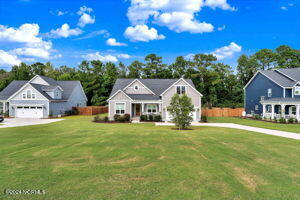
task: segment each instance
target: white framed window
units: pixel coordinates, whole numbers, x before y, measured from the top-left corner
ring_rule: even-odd
[[[22,93],[22,99],[26,99],[26,93]]]
[[[272,111],[272,106],[270,105],[266,105],[266,111],[267,113],[271,113]]]
[[[291,113],[292,115],[296,115],[297,111],[297,110],[296,106],[291,106]]]
[[[176,90],[177,94],[185,94],[186,92],[186,86],[182,86],[178,85],[177,87],[176,85]]]
[[[270,87],[268,90],[268,97],[272,97],[272,89]]]
[[[36,94],[34,93],[32,93],[32,99],[36,99]]]
[[[300,95],[300,86],[296,86],[294,89],[294,95]]]
[[[259,110],[259,106],[257,105],[255,105],[255,111],[258,111]]]
[[[27,94],[26,97],[27,99],[31,99],[32,97],[32,91],[31,90],[27,90],[26,93]]]
[[[0,102],[0,114],[4,113],[4,103],[2,102]]]
[[[150,113],[156,113],[157,111],[157,105],[153,104],[147,104],[147,112]]]
[[[116,103],[115,106],[115,113],[121,115],[121,114],[125,114],[125,103]]]
[[[261,101],[264,101],[265,100],[265,96],[261,96]]]

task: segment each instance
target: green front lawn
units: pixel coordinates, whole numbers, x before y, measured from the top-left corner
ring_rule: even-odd
[[[267,122],[249,119],[245,119],[232,117],[209,117],[208,120],[208,122],[213,123],[232,123],[251,126],[262,128],[264,128],[278,130],[291,132],[300,133],[300,124],[284,124]]]
[[[69,117],[64,121],[43,125],[0,129],[0,190],[9,189],[45,189],[47,194],[38,196],[28,195],[5,196],[1,192],[0,199],[28,199],[65,200],[72,199],[76,200],[121,199],[213,199],[249,199],[273,200],[300,199],[300,192],[299,188],[300,180],[300,141],[234,129],[207,127],[199,127],[184,131],[174,130],[170,127],[156,127],[152,124],[109,124],[91,123],[91,117],[82,117]]]

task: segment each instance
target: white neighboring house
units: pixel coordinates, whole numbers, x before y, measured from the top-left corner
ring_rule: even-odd
[[[169,106],[172,96],[176,93],[181,94],[185,94],[191,98],[195,109],[195,112],[192,113],[193,121],[201,121],[201,102],[202,94],[197,91],[191,79],[186,79],[180,78],[182,79],[118,79],[114,85],[113,89],[108,100],[109,106],[109,119],[113,120],[115,114],[123,115],[124,114],[129,114],[133,118],[139,118],[142,114],[145,115],[156,114],[161,115],[163,121],[171,121],[170,116],[167,107]]]
[[[80,81],[57,81],[51,78],[43,76],[38,75],[28,81],[14,81],[9,84],[4,90],[0,92],[0,113],[8,113],[10,117],[23,118],[47,118],[51,116],[58,116],[63,114],[67,111],[71,111],[73,107],[82,107],[86,106],[87,98],[81,85]]]

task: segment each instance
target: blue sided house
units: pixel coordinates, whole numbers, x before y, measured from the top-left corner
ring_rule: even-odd
[[[272,70],[258,71],[247,84],[244,88],[245,96],[245,110],[248,115],[253,115],[257,114],[263,117],[273,119],[277,119],[282,117],[287,119],[292,118],[300,120],[300,68],[293,68],[291,69],[278,69]]]
[[[7,113],[10,117],[23,118],[47,118],[53,116],[59,116],[65,114],[66,111],[70,111],[74,107],[81,107],[86,106],[87,99],[82,87],[80,81],[57,81],[51,78],[37,75],[29,81],[16,80],[11,82],[4,90],[0,92],[0,113]]]

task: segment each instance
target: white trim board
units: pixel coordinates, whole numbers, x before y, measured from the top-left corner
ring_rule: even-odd
[[[145,88],[154,95],[155,95],[155,93],[141,82],[139,79],[136,79],[134,80],[130,83],[123,89],[124,91],[132,84],[136,81],[138,81],[141,85],[145,86],[143,87]]]
[[[112,95],[107,101],[110,101],[112,97],[113,99],[114,95],[115,97],[117,93],[118,94],[120,92],[121,92],[127,97],[131,100],[134,100],[128,96],[125,92],[120,89]]]
[[[195,91],[202,97],[204,96],[197,90],[195,89],[197,88],[195,88],[187,82],[184,78],[181,78],[179,79],[168,88],[162,93],[159,95],[161,96],[165,93],[172,87],[175,85],[181,80],[183,81]]]

